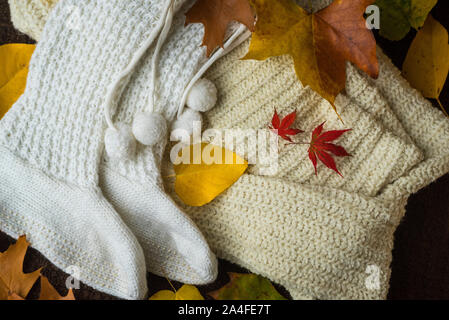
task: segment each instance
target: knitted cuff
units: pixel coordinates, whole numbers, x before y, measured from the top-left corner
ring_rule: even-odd
[[[439,109],[432,106],[429,100],[425,99],[417,90],[413,89],[401,75],[399,70],[395,68],[390,59],[379,50],[379,59],[382,72],[377,80],[367,79],[377,86],[382,94],[389,103],[396,116],[413,141],[424,153],[424,161],[415,167],[406,174],[383,190],[382,196],[388,199],[406,196],[417,191],[443,175],[449,172],[449,139],[447,139],[449,132],[449,121]]]

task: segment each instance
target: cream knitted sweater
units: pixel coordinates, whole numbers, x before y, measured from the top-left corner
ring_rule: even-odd
[[[303,88],[294,74],[291,59],[285,56],[261,62],[237,60],[247,51],[247,42],[216,63],[206,76],[218,86],[219,98],[218,106],[207,114],[206,127],[221,128],[267,128],[275,108],[283,115],[296,109],[298,114],[295,126],[307,131],[325,120],[327,129],[353,128],[338,141],[354,156],[338,159],[338,166],[345,178],[341,178],[323,166],[318,167],[318,176],[314,175],[313,167],[307,157],[307,146],[288,146],[281,149],[279,159],[279,170],[276,176],[267,177],[258,174],[258,165],[252,166],[239,181],[208,205],[198,208],[184,206],[173,191],[173,181],[166,181],[166,188],[198,225],[217,255],[247,268],[285,286],[295,298],[342,299],[381,299],[387,296],[394,232],[404,214],[407,197],[449,171],[449,141],[445,138],[449,133],[449,121],[401,77],[400,73],[379,48],[380,76],[378,80],[372,80],[348,64],[347,91],[338,97],[337,106],[345,122],[344,127],[338,120],[328,104],[308,88]],[[171,164],[165,160],[165,177],[172,173]],[[303,135],[305,142],[311,137]]]
[[[388,292],[394,232],[405,212],[405,206],[408,196],[449,171],[449,121],[401,77],[400,73],[379,49],[380,77],[375,81],[369,79],[352,66],[348,66],[347,95],[340,95],[337,102],[346,126],[354,129],[338,141],[354,156],[337,160],[344,179],[322,166],[316,177],[304,146],[286,147],[280,153],[280,170],[275,177],[258,176],[253,168],[228,190],[210,204],[200,208],[184,207],[201,229],[218,256],[230,260],[285,286],[295,298],[344,299],[385,299]],[[309,89],[302,88],[295,76],[290,59],[286,57],[273,58],[264,62],[238,61],[247,50],[245,44],[220,61],[209,72],[207,76],[216,83],[220,93],[219,105],[208,114],[209,126],[217,127],[265,128],[270,122],[275,107],[282,114],[298,109],[298,119],[294,126],[308,131],[326,119],[328,128],[336,129],[342,127],[329,105]]]

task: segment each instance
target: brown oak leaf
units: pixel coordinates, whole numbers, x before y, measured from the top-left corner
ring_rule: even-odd
[[[26,298],[26,297],[36,281],[39,278],[41,269],[39,269],[31,273],[23,274],[23,261],[29,244],[27,241],[25,236],[21,236],[16,243],[10,246],[7,251],[0,253],[0,300],[18,300]]]
[[[202,23],[205,28],[205,32],[202,45],[207,46],[207,56],[209,57],[214,50],[219,46],[223,47],[223,43],[228,25],[232,21],[236,21],[245,25],[249,30],[253,31],[254,29],[255,18],[248,0],[197,0],[195,4],[190,8],[186,14],[186,25],[192,23]]]
[[[72,289],[69,290],[66,296],[61,296],[57,291],[50,283],[46,277],[42,276],[41,277],[41,290],[39,300],[75,300],[75,298]]]

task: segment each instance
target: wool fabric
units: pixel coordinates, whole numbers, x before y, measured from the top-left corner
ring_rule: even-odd
[[[297,109],[298,117],[294,126],[309,132],[321,122],[326,121],[325,129],[353,129],[336,142],[351,152],[352,157],[336,159],[338,167],[344,175],[343,179],[322,165],[318,165],[318,176],[314,175],[313,167],[307,157],[307,146],[281,146],[278,169],[276,175],[266,176],[260,174],[261,164],[255,164],[232,186],[208,205],[198,208],[184,206],[174,192],[173,179],[165,180],[167,190],[199,226],[214,251],[218,256],[247,268],[285,286],[295,299],[384,299],[387,295],[395,230],[405,213],[405,205],[409,196],[449,171],[449,142],[446,138],[449,133],[449,121],[403,79],[399,72],[379,48],[380,75],[378,80],[371,79],[348,63],[346,93],[337,98],[337,107],[345,122],[343,126],[328,103],[308,88],[302,87],[294,72],[291,59],[286,56],[272,58],[262,62],[238,60],[247,52],[247,42],[215,64],[206,75],[218,88],[218,106],[205,114],[205,128],[227,128],[258,129],[268,127],[275,108],[283,115]],[[174,173],[170,161],[162,161],[164,177]],[[330,3],[326,0],[312,2],[314,12]],[[103,193],[112,194],[117,193],[103,186]],[[309,1],[297,1],[308,9]],[[311,137],[303,134],[299,136],[306,141]],[[132,202],[124,202],[122,206],[132,206]]]
[[[284,115],[297,109],[298,117],[293,126],[309,132],[325,120],[327,129],[353,128],[336,142],[352,153],[351,157],[337,159],[337,164],[344,177],[343,179],[323,165],[318,165],[318,176],[314,175],[313,167],[307,156],[307,146],[298,145],[281,147],[278,172],[273,176],[260,176],[257,163],[232,186],[208,205],[198,208],[184,206],[185,210],[199,226],[217,255],[285,286],[295,299],[385,299],[388,293],[394,233],[405,213],[405,205],[409,196],[449,171],[449,142],[445,138],[449,132],[449,121],[403,79],[399,72],[379,48],[380,78],[374,81],[349,64],[346,93],[339,96],[336,105],[346,123],[341,123],[328,103],[308,88],[304,88],[297,80],[290,57],[275,57],[263,62],[238,60],[247,52],[248,42],[219,61],[209,70],[207,77],[216,84],[219,94],[218,105],[205,115],[205,128],[268,128],[275,108]],[[172,181],[167,181],[167,188],[177,200]],[[168,160],[165,170],[167,177],[172,173]]]
[[[183,213],[164,192],[159,167],[166,141],[162,141],[153,147],[146,147],[138,143],[135,158],[131,160],[114,160],[105,155],[104,148],[105,123],[101,110],[108,87],[127,66],[133,55],[148,37],[160,18],[164,1],[134,0],[130,1],[62,0],[51,10],[32,59],[25,93],[0,122],[0,139],[2,162],[0,197],[0,229],[15,237],[26,234],[32,245],[63,271],[75,266],[80,268],[80,280],[97,289],[116,296],[129,299],[145,298],[146,292],[146,269],[163,276],[186,283],[199,284],[213,282],[217,273],[217,263],[204,238],[188,216]],[[205,60],[205,50],[200,46],[204,30],[197,24],[184,29],[184,13],[192,2],[176,1],[176,15],[168,38],[163,47],[157,68],[155,109],[169,122],[173,120],[185,87]],[[136,114],[146,110],[150,96],[148,88],[152,78],[151,58],[154,51],[154,45],[141,60],[134,73],[124,80],[114,104],[115,122],[130,126]]]

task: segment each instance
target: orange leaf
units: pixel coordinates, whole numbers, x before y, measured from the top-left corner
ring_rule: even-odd
[[[207,45],[207,57],[219,46],[223,47],[223,43],[228,25],[232,21],[237,21],[243,24],[253,32],[254,28],[255,18],[250,6],[248,0],[197,0],[197,1],[186,14],[186,25],[192,23],[202,23],[205,28],[205,33],[202,45]]]
[[[13,301],[20,301],[25,300],[25,299],[21,297],[14,293],[10,293],[8,296],[8,300]]]
[[[56,290],[50,283],[46,277],[45,276],[41,276],[41,291],[40,295],[39,300],[75,300],[75,298],[72,289],[69,290],[67,295],[63,297]]]
[[[16,243],[10,246],[4,253],[0,253],[0,300],[7,300],[16,297],[25,298],[38,278],[39,278],[41,269],[35,271],[27,274],[23,273],[23,261],[29,244],[27,241],[25,236],[21,236]]]
[[[372,33],[366,26],[363,15],[367,7],[375,1],[373,0],[359,0],[355,1],[343,0],[336,0],[329,6],[318,12],[314,16],[313,22],[314,36],[317,55],[319,64],[322,69],[331,74],[335,68],[336,61],[341,69],[334,77],[344,76],[341,80],[343,83],[343,88],[346,81],[346,74],[345,61],[349,61],[355,64],[363,71],[372,77],[377,79],[379,72],[379,67],[376,54],[376,42]]]

